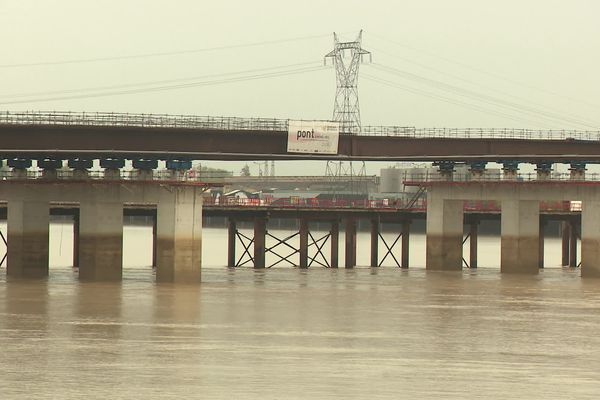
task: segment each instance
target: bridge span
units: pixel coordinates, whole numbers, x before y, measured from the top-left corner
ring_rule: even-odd
[[[589,131],[540,131],[520,129],[422,129],[411,127],[363,127],[361,134],[340,134],[338,155],[287,153],[288,120],[264,119],[105,113],[71,113],[41,112],[19,113],[0,113],[1,156],[8,158],[100,159],[105,158],[207,160],[349,160],[376,161],[503,161],[508,160],[535,162],[543,160],[568,162],[575,161],[600,162],[600,133]]]

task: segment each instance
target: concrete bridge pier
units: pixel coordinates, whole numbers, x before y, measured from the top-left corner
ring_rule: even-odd
[[[335,220],[331,222],[330,236],[331,234],[330,262],[331,268],[339,268],[339,221]]]
[[[261,269],[266,267],[265,261],[266,247],[266,236],[267,228],[266,230],[267,221],[266,217],[257,217],[254,221],[254,269]]]
[[[354,268],[356,265],[356,251],[357,249],[356,244],[357,222],[355,218],[350,217],[345,219],[345,268]]]
[[[308,249],[309,227],[308,220],[305,218],[301,218],[299,222],[300,222],[299,227],[299,268],[308,268],[309,264],[308,263]]]
[[[236,267],[236,245],[237,229],[237,225],[235,219],[229,217],[228,222],[228,253],[227,264],[228,268],[232,268]]]
[[[378,241],[380,232],[380,226],[379,219],[373,218],[371,221],[371,242],[370,265],[372,267],[379,267],[379,262],[378,249],[379,245]]]
[[[198,283],[201,279],[201,249],[202,227],[202,190],[194,188],[174,187],[169,190],[161,191],[157,209],[157,235],[156,256],[157,260],[156,275],[157,282],[180,283]],[[264,245],[263,247],[263,265],[264,263]]]
[[[462,270],[462,265],[463,216],[464,211],[463,200],[448,200],[434,196],[430,193],[427,200],[426,241],[426,269],[431,270]]]
[[[506,199],[501,202],[501,272],[506,273],[516,273],[537,274],[539,271],[539,228],[540,221],[539,212],[539,201],[532,200]]]
[[[583,202],[583,206],[581,220],[582,237],[581,248],[581,277],[600,277],[600,201],[593,200]]]
[[[43,278],[48,276],[49,256],[49,213],[50,209],[48,201],[39,201],[30,199],[24,200],[12,200],[8,202],[7,221],[7,276],[21,278]],[[29,197],[36,197],[31,192]]]
[[[108,187],[94,188],[86,199],[81,201],[79,213],[79,241],[78,246],[79,254],[78,258],[79,264],[79,279],[85,281],[119,281],[122,277],[123,231],[123,205],[117,192]]]

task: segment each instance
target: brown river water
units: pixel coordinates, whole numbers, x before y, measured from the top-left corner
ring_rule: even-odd
[[[198,286],[155,284],[150,267],[148,229],[127,228],[124,279],[122,283],[79,283],[69,264],[70,237],[62,227],[52,227],[51,275],[45,282],[6,282],[5,268],[0,269],[0,399],[359,399],[493,399],[563,399],[568,398],[595,399],[600,396],[600,280],[581,280],[579,271],[549,266],[537,276],[508,276],[499,274],[499,238],[480,238],[480,269],[453,273],[424,271],[424,237],[414,234],[411,260],[415,266],[407,271],[393,267],[342,269],[336,270],[317,267],[305,270],[288,267],[258,271],[249,268],[225,269],[225,231],[205,230],[203,283]],[[547,244],[547,264],[558,263],[558,241]],[[359,260],[368,259],[368,235],[359,236]]]

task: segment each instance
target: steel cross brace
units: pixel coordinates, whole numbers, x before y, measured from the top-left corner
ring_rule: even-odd
[[[398,235],[390,247],[381,233],[382,232],[378,232],[378,235],[380,239],[381,239],[387,250],[386,254],[384,256],[380,262],[378,263],[378,267],[382,266],[383,263],[388,256],[389,255],[391,256],[398,267],[401,267],[401,265],[396,258],[393,253],[393,249],[398,242],[401,237],[402,237],[402,233]]]
[[[0,236],[3,242],[6,247],[6,249],[5,253],[0,262],[0,267],[5,263],[7,256],[8,250],[7,246],[8,246],[6,237],[5,236],[2,232],[1,230],[0,232]]]
[[[327,242],[331,235],[331,233],[327,233],[322,237],[316,240],[309,230],[308,234],[312,242],[308,245],[309,247],[314,245],[316,248],[316,254],[312,257],[309,256],[310,260],[307,267],[310,267],[313,263],[313,262],[318,264],[326,268],[330,268],[330,265],[322,251],[323,247]],[[324,262],[324,263],[316,259],[320,255]],[[319,246],[319,241],[321,243]]]
[[[295,264],[288,259],[291,257],[298,253],[299,253],[299,249],[295,248],[287,242],[299,234],[299,232],[293,234],[284,238],[285,239],[280,239],[271,234],[267,232],[267,236],[273,239],[277,242],[272,246],[265,249],[265,253],[272,253],[280,259],[267,267],[267,268],[271,268],[282,262],[287,262],[294,266]],[[273,250],[280,245],[284,245],[294,251],[286,256],[283,256]]]
[[[236,231],[236,237],[240,242],[244,248],[244,250],[242,254],[236,263],[234,267],[240,267],[245,265],[249,262],[254,262],[254,258],[248,249],[252,246],[254,242],[254,238],[250,238],[237,230]],[[246,255],[250,258],[247,260],[243,260]]]

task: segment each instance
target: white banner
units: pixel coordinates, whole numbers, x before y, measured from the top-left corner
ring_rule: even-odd
[[[328,154],[338,154],[339,130],[339,123],[326,121],[299,121],[289,120],[287,151],[295,153]]]

